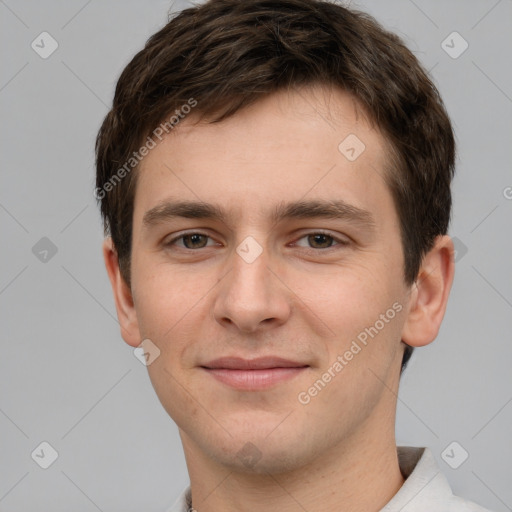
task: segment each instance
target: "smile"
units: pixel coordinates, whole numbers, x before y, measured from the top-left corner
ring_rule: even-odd
[[[207,364],[201,367],[217,380],[235,389],[250,391],[254,391],[266,389],[295,377],[307,369],[309,365],[274,357],[261,358],[252,360],[231,357],[218,359]]]

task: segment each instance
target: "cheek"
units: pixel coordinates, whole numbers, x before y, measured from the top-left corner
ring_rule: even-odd
[[[335,265],[328,269],[313,268],[306,272],[296,272],[288,277],[289,282],[293,283],[293,291],[324,320],[332,325],[334,331],[341,330],[346,332],[364,328],[369,322],[374,323],[380,313],[382,313],[397,300],[399,290],[395,285],[393,276],[388,272],[384,272],[384,264],[367,261],[362,261],[356,263],[352,262],[348,265]]]
[[[403,304],[404,292],[399,276],[383,270],[385,265],[360,265],[347,268],[339,268],[329,271],[329,275],[313,274],[304,275],[299,293],[301,298],[328,329],[322,341],[325,358],[321,363],[328,368],[336,361],[338,356],[342,356],[347,365],[356,370],[351,378],[357,380],[359,375],[369,367],[382,371],[392,363],[399,344],[404,318],[405,305]]]
[[[133,274],[134,298],[141,335],[154,341],[161,350],[180,350],[188,337],[185,332],[193,325],[199,325],[198,315],[204,314],[202,302],[217,281],[205,274],[195,275],[189,270],[185,272],[149,263],[136,268]]]

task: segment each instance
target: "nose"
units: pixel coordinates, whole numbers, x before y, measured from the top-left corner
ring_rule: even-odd
[[[286,322],[290,315],[290,307],[291,301],[286,288],[269,267],[270,261],[268,252],[265,248],[262,253],[252,262],[247,261],[234,250],[230,260],[230,269],[218,287],[213,310],[213,317],[224,327],[250,333],[274,328]]]

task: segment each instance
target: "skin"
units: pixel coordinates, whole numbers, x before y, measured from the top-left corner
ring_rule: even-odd
[[[195,123],[192,114],[146,156],[139,170],[134,209],[131,290],[121,277],[116,253],[109,238],[104,241],[104,255],[124,340],[134,348],[149,338],[161,352],[147,370],[160,402],[179,427],[191,482],[193,507],[201,512],[220,511],[378,511],[391,499],[404,482],[398,464],[394,432],[396,404],[403,345],[422,346],[434,341],[443,317],[454,275],[453,244],[449,236],[439,236],[432,250],[424,257],[417,281],[411,286],[405,285],[398,216],[384,178],[386,154],[384,137],[367,123],[347,92],[318,86],[273,94],[218,124]],[[266,355],[276,355],[310,365],[294,378],[260,391],[236,390],[216,380],[200,366],[220,356],[237,356],[250,359]],[[373,230],[342,218],[309,218],[272,221],[270,212],[282,201],[340,199],[372,213],[375,223]],[[376,322],[396,302],[403,307],[306,406],[298,401],[299,392],[307,391],[350,346],[359,333]],[[146,226],[142,220],[147,211],[170,199],[212,202],[226,210],[226,220],[171,218]],[[337,148],[348,134],[355,134],[367,147],[352,163]],[[235,251],[248,235],[262,247],[262,253],[250,264]],[[208,235],[190,240],[179,239],[172,245],[169,240],[185,231]],[[312,237],[319,229],[335,238],[317,239]],[[256,462],[251,465],[239,453],[253,453]]]

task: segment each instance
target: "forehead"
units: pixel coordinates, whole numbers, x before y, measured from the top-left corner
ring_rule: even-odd
[[[235,216],[245,215],[250,208],[252,215],[275,211],[275,206],[286,198],[291,200],[327,198],[331,200],[339,198],[354,206],[381,213],[390,206],[391,197],[384,179],[387,156],[385,138],[370,125],[352,96],[338,89],[316,86],[278,92],[256,102],[218,123],[200,122],[190,114],[145,157],[139,168],[135,207],[136,218],[165,200],[168,195],[206,202],[224,203]]]

